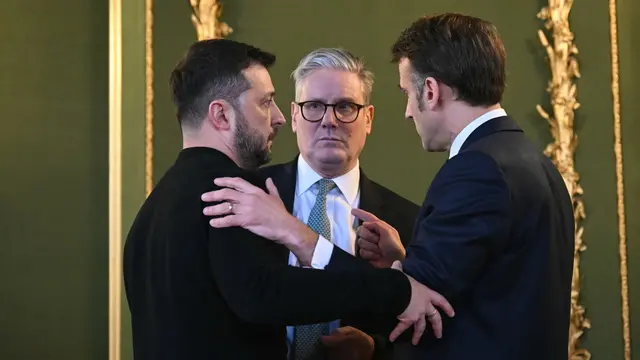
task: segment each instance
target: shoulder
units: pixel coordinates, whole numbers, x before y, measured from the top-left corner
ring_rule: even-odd
[[[280,164],[275,164],[261,167],[258,171],[258,172],[268,174],[283,171],[288,164],[289,163],[282,163]]]
[[[265,191],[266,191],[266,181],[267,177],[263,174],[257,171],[246,170],[242,169],[235,170],[237,171],[226,173],[224,177],[231,178],[236,178],[244,180],[249,183]],[[212,180],[212,184],[215,189],[219,189],[221,187],[216,186]]]
[[[509,187],[502,169],[494,158],[488,154],[480,151],[464,151],[450,159],[442,166],[430,186],[428,195],[432,200],[439,199],[446,201],[457,199],[468,198],[463,202],[467,202],[477,198],[483,198],[489,195],[499,195],[495,200],[508,200],[509,194]]]
[[[269,177],[276,177],[279,175],[284,173],[289,168],[292,166],[291,162],[287,163],[275,164],[262,167],[257,172],[266,178]]]
[[[454,176],[458,179],[463,178],[500,178],[503,176],[502,171],[496,159],[486,152],[472,150],[474,151],[463,151],[445,162],[437,174],[436,179],[444,177],[447,178]]]

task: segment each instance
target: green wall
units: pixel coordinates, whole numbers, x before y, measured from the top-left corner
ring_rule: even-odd
[[[272,75],[278,93],[277,102],[286,114],[293,96],[293,84],[289,75],[305,52],[321,46],[342,46],[364,57],[376,76],[372,103],[377,107],[373,130],[361,158],[362,166],[370,176],[416,202],[421,202],[428,184],[445,158],[443,154],[428,154],[422,151],[414,126],[403,119],[404,97],[397,89],[397,68],[390,62],[389,47],[403,28],[421,14],[449,11],[469,13],[491,20],[499,27],[508,52],[508,86],[503,105],[533,139],[543,147],[551,140],[546,122],[538,114],[534,106],[539,103],[549,109],[546,88],[550,74],[545,51],[539,43],[537,32],[544,24],[535,16],[546,2],[529,0],[524,1],[494,0],[489,3],[467,0],[443,2],[416,0],[395,1],[351,0],[302,1],[292,0],[264,1],[237,0],[225,2],[223,18],[235,31],[228,38],[252,43],[279,56]],[[613,150],[613,127],[608,2],[594,0],[582,0],[573,5],[571,27],[576,37],[582,78],[578,82],[578,96],[581,106],[575,115],[579,141],[575,162],[584,189],[587,214],[584,239],[588,247],[582,262],[583,287],[582,300],[593,328],[582,338],[595,359],[623,359],[615,166]],[[638,199],[640,147],[633,139],[640,130],[637,118],[640,113],[636,99],[640,93],[634,87],[639,79],[632,59],[640,60],[637,33],[631,36],[633,14],[638,15],[638,6],[631,0],[618,0],[623,106],[626,206],[631,305],[639,303],[640,287],[634,274],[640,270],[640,247],[637,240],[640,230],[635,219],[640,215],[638,206],[628,199]],[[190,7],[178,1],[156,4],[156,28],[154,33],[158,41],[153,52],[156,61],[155,146],[156,161],[154,169],[156,180],[173,161],[181,143],[167,88],[167,77],[175,62],[197,36],[189,19]],[[274,147],[274,162],[290,160],[298,151],[292,131],[284,131]],[[640,315],[632,313],[636,324],[640,324]],[[639,341],[635,342],[635,353],[640,353]]]
[[[0,6],[0,31],[4,36],[0,46],[0,103],[5,121],[0,134],[0,225],[3,250],[0,254],[0,359],[107,359],[108,346],[108,0],[69,0],[62,5],[49,1],[4,0]],[[469,0],[442,2],[418,0],[391,1],[383,0],[322,1],[270,0],[225,0],[224,20],[235,30],[230,38],[255,44],[279,55],[272,74],[278,93],[278,103],[287,114],[294,90],[289,75],[304,53],[319,46],[343,46],[365,57],[376,76],[373,100],[376,110],[375,127],[360,161],[371,177],[419,203],[445,155],[423,153],[413,126],[403,119],[404,97],[397,90],[397,69],[389,61],[389,47],[400,31],[418,15],[442,11],[458,11],[477,15],[495,22],[504,38],[509,55],[509,87],[503,104],[507,110],[542,147],[550,140],[547,126],[534,109],[537,103],[547,104],[546,84],[550,72],[536,34],[542,23],[535,15],[545,2],[538,0],[481,2]],[[623,359],[614,145],[608,5],[604,1],[584,0],[575,3],[570,23],[576,38],[582,77],[578,82],[578,94],[582,107],[578,110],[576,124],[580,141],[576,159],[587,206],[585,238],[588,248],[583,257],[583,299],[592,327],[583,338],[594,359]],[[618,0],[621,94],[630,300],[632,329],[640,323],[638,275],[640,271],[640,206],[630,200],[640,198],[640,112],[637,63],[640,59],[640,34],[631,22],[640,16],[640,6],[633,0]],[[123,0],[123,97],[123,229],[124,234],[144,195],[144,0]],[[186,1],[154,1],[154,173],[156,181],[173,161],[180,148],[180,135],[170,101],[167,82],[170,70],[196,36]],[[287,161],[297,153],[293,133],[284,131],[275,146],[275,162]],[[123,359],[132,359],[128,310],[123,300]],[[640,341],[632,342],[634,358],[640,359]]]
[[[0,132],[0,223],[2,246],[0,253],[0,360],[64,359],[106,359],[108,338],[108,68],[108,3],[104,1],[69,0],[62,6],[56,1],[3,0],[0,4],[0,107],[2,111],[2,124]]]
[[[347,3],[337,0],[318,2],[287,0],[262,2],[246,0],[225,3],[223,19],[235,30],[228,38],[249,42],[274,53],[279,57],[271,74],[278,94],[276,101],[287,115],[294,92],[290,74],[302,56],[312,49],[323,46],[342,46],[365,58],[376,77],[372,101],[376,108],[374,127],[361,158],[362,165],[371,176],[417,202],[421,202],[429,182],[445,158],[445,154],[427,154],[422,149],[413,124],[403,118],[405,98],[397,89],[397,67],[390,63],[389,48],[402,29],[421,13],[455,10],[472,13],[495,22],[502,32],[509,54],[509,87],[504,104],[532,137],[542,144],[549,140],[546,122],[540,118],[535,109],[536,103],[545,102],[547,98],[545,91],[548,70],[544,58],[545,51],[538,44],[536,32],[542,23],[535,16],[540,6],[535,2],[528,0],[524,3],[501,0],[493,0],[496,6],[490,8],[473,0],[459,1],[445,5],[417,0],[399,2],[354,0]],[[190,7],[180,2],[156,3],[154,57],[156,64],[154,117],[155,121],[155,179],[161,176],[174,159],[181,142],[170,99],[167,82],[169,73],[178,59],[197,36],[189,18]],[[274,147],[274,162],[290,160],[298,151],[292,131],[283,131]],[[398,154],[410,157],[412,162],[397,162]],[[414,175],[410,178],[398,177],[396,173]]]

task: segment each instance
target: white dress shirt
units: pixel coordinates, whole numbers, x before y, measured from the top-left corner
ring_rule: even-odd
[[[498,109],[492,110],[482,115],[474,120],[462,129],[462,130],[454,139],[450,148],[449,158],[451,158],[458,154],[463,144],[473,131],[486,122],[492,119],[499,117],[505,116],[507,115],[505,109]]]
[[[355,230],[357,222],[355,218],[351,213],[351,209],[359,207],[360,192],[359,188],[360,178],[359,161],[354,168],[342,176],[332,179],[336,185],[327,195],[326,201],[327,215],[331,222],[331,242],[320,235],[313,255],[311,267],[322,270],[329,262],[333,251],[334,244],[350,254],[355,255],[356,235]],[[302,156],[298,156],[297,177],[293,209],[293,215],[305,224],[315,203],[318,190],[316,184],[322,177],[312,169]],[[299,266],[298,258],[291,252],[289,258],[289,266]],[[292,327],[287,327],[287,344],[291,345],[294,333]],[[337,319],[330,324],[332,331],[341,325]]]
[[[350,210],[358,207],[360,194],[359,187],[360,174],[359,161],[354,168],[342,176],[332,179],[337,186],[327,194],[326,202],[328,217],[331,222],[331,242],[320,235],[312,258],[311,267],[318,269],[324,269],[329,262],[332,254],[334,244],[350,254],[354,254],[356,236],[354,227],[355,219]],[[315,185],[322,177],[313,170],[303,157],[299,155],[298,162],[297,177],[293,210],[293,215],[303,222],[306,223],[316,200],[317,189]],[[299,266],[298,261],[294,254],[290,252],[289,265]]]

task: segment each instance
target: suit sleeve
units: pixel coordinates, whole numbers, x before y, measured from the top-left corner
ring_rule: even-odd
[[[288,266],[279,259],[274,257],[274,247],[281,247],[244,229],[235,227],[220,229],[210,228],[208,245],[211,270],[215,283],[228,305],[237,316],[248,322],[293,325],[323,322],[345,317],[350,314],[364,312],[401,314],[408,304],[411,294],[410,285],[405,275],[395,270],[360,267],[335,271],[328,271]]]
[[[486,264],[491,251],[504,245],[508,237],[510,222],[510,199],[508,186],[503,177],[503,173],[492,158],[480,152],[466,152],[457,155],[445,164],[434,180],[427,196],[429,208],[425,210],[425,215],[417,221],[415,237],[407,249],[407,256],[403,264],[404,271],[422,283],[443,295],[451,301],[473,283],[478,273]]]

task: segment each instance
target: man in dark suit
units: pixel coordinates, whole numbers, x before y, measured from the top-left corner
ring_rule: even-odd
[[[460,360],[464,359],[519,360],[567,360],[567,352],[574,239],[574,221],[571,201],[563,179],[551,161],[525,135],[499,104],[505,87],[505,50],[495,27],[487,21],[456,13],[420,18],[403,32],[393,47],[393,57],[399,64],[400,86],[408,98],[406,117],[413,121],[427,151],[449,151],[449,158],[440,169],[430,186],[423,204],[412,239],[405,253],[392,226],[366,212],[354,210],[355,214],[365,221],[359,235],[360,246],[371,251],[365,257],[375,262],[385,257],[388,261],[401,260],[405,272],[449,299],[456,310],[456,318],[445,320],[443,340],[425,339],[417,346],[395,346],[398,359],[419,359]]]
[[[264,190],[264,179],[252,171],[269,160],[271,141],[284,119],[274,100],[274,89],[267,69],[275,62],[275,56],[248,45],[220,39],[194,43],[171,74],[171,87],[183,138],[183,150],[143,204],[132,225],[126,240],[123,259],[125,288],[132,319],[133,350],[136,359],[286,359],[285,324],[310,324],[360,314],[375,313],[396,316],[402,321],[392,337],[412,324],[416,324],[416,342],[425,327],[424,315],[435,311],[434,306],[447,306],[445,299],[394,268],[372,270],[365,262],[339,250],[332,252],[326,271],[286,266],[287,249],[239,227],[211,228],[202,212],[204,205],[200,198],[202,193],[217,188],[210,179],[226,176],[242,178]],[[288,213],[279,223],[286,229],[296,229],[296,237],[292,238],[277,228],[263,229],[268,236],[284,240],[294,248],[302,266],[310,266],[319,235]],[[277,191],[269,181],[265,189]],[[278,209],[287,214],[281,202]]]
[[[313,51],[303,57],[293,72],[297,102],[292,103],[292,125],[301,154],[291,162],[267,167],[261,170],[265,177],[272,178],[287,209],[302,221],[307,222],[313,207],[318,199],[316,188],[320,179],[331,180],[336,186],[326,194],[326,213],[331,225],[329,234],[332,243],[351,254],[358,256],[355,230],[359,224],[351,213],[352,208],[358,208],[375,213],[396,228],[405,240],[409,241],[419,206],[368,178],[360,167],[358,159],[370,131],[374,117],[374,107],[370,103],[374,75],[367,70],[362,59],[343,49],[337,48],[321,48]],[[340,352],[347,351],[351,360],[378,358],[388,357],[392,347],[387,338],[387,326],[383,325],[388,318],[366,316],[358,319],[340,319],[327,324],[322,332],[316,334],[315,340],[319,342],[323,339],[329,353],[337,357]],[[295,351],[295,345],[304,329],[288,326],[288,342],[291,349]],[[295,254],[291,253],[289,260],[290,265],[297,265]],[[323,255],[316,253],[314,257],[319,258]]]
[[[389,321],[392,317],[362,315],[350,317],[333,322],[329,328],[331,333],[323,334],[324,346],[330,348],[328,352],[338,358],[338,354],[350,354],[349,359],[385,359],[390,358],[393,350],[393,343],[388,340],[387,331],[390,327]],[[401,234],[401,238],[408,241],[411,237],[414,222],[420,208],[413,203],[370,179],[360,170],[360,180],[358,185],[360,189],[360,199],[359,208],[376,214],[394,227]],[[294,213],[294,202],[298,171],[298,156],[292,162],[270,166],[260,170],[267,177],[272,178],[288,211]],[[359,257],[359,249],[354,235],[353,241],[343,241],[340,245],[348,245],[342,250]],[[295,327],[288,327],[288,343],[290,348],[294,341]],[[359,222],[356,218],[356,223],[350,222],[353,226],[354,234]],[[290,254],[290,262],[295,262],[295,255]],[[353,249],[348,248],[352,243]],[[331,220],[337,221],[336,217]],[[409,244],[403,243],[404,247]]]

